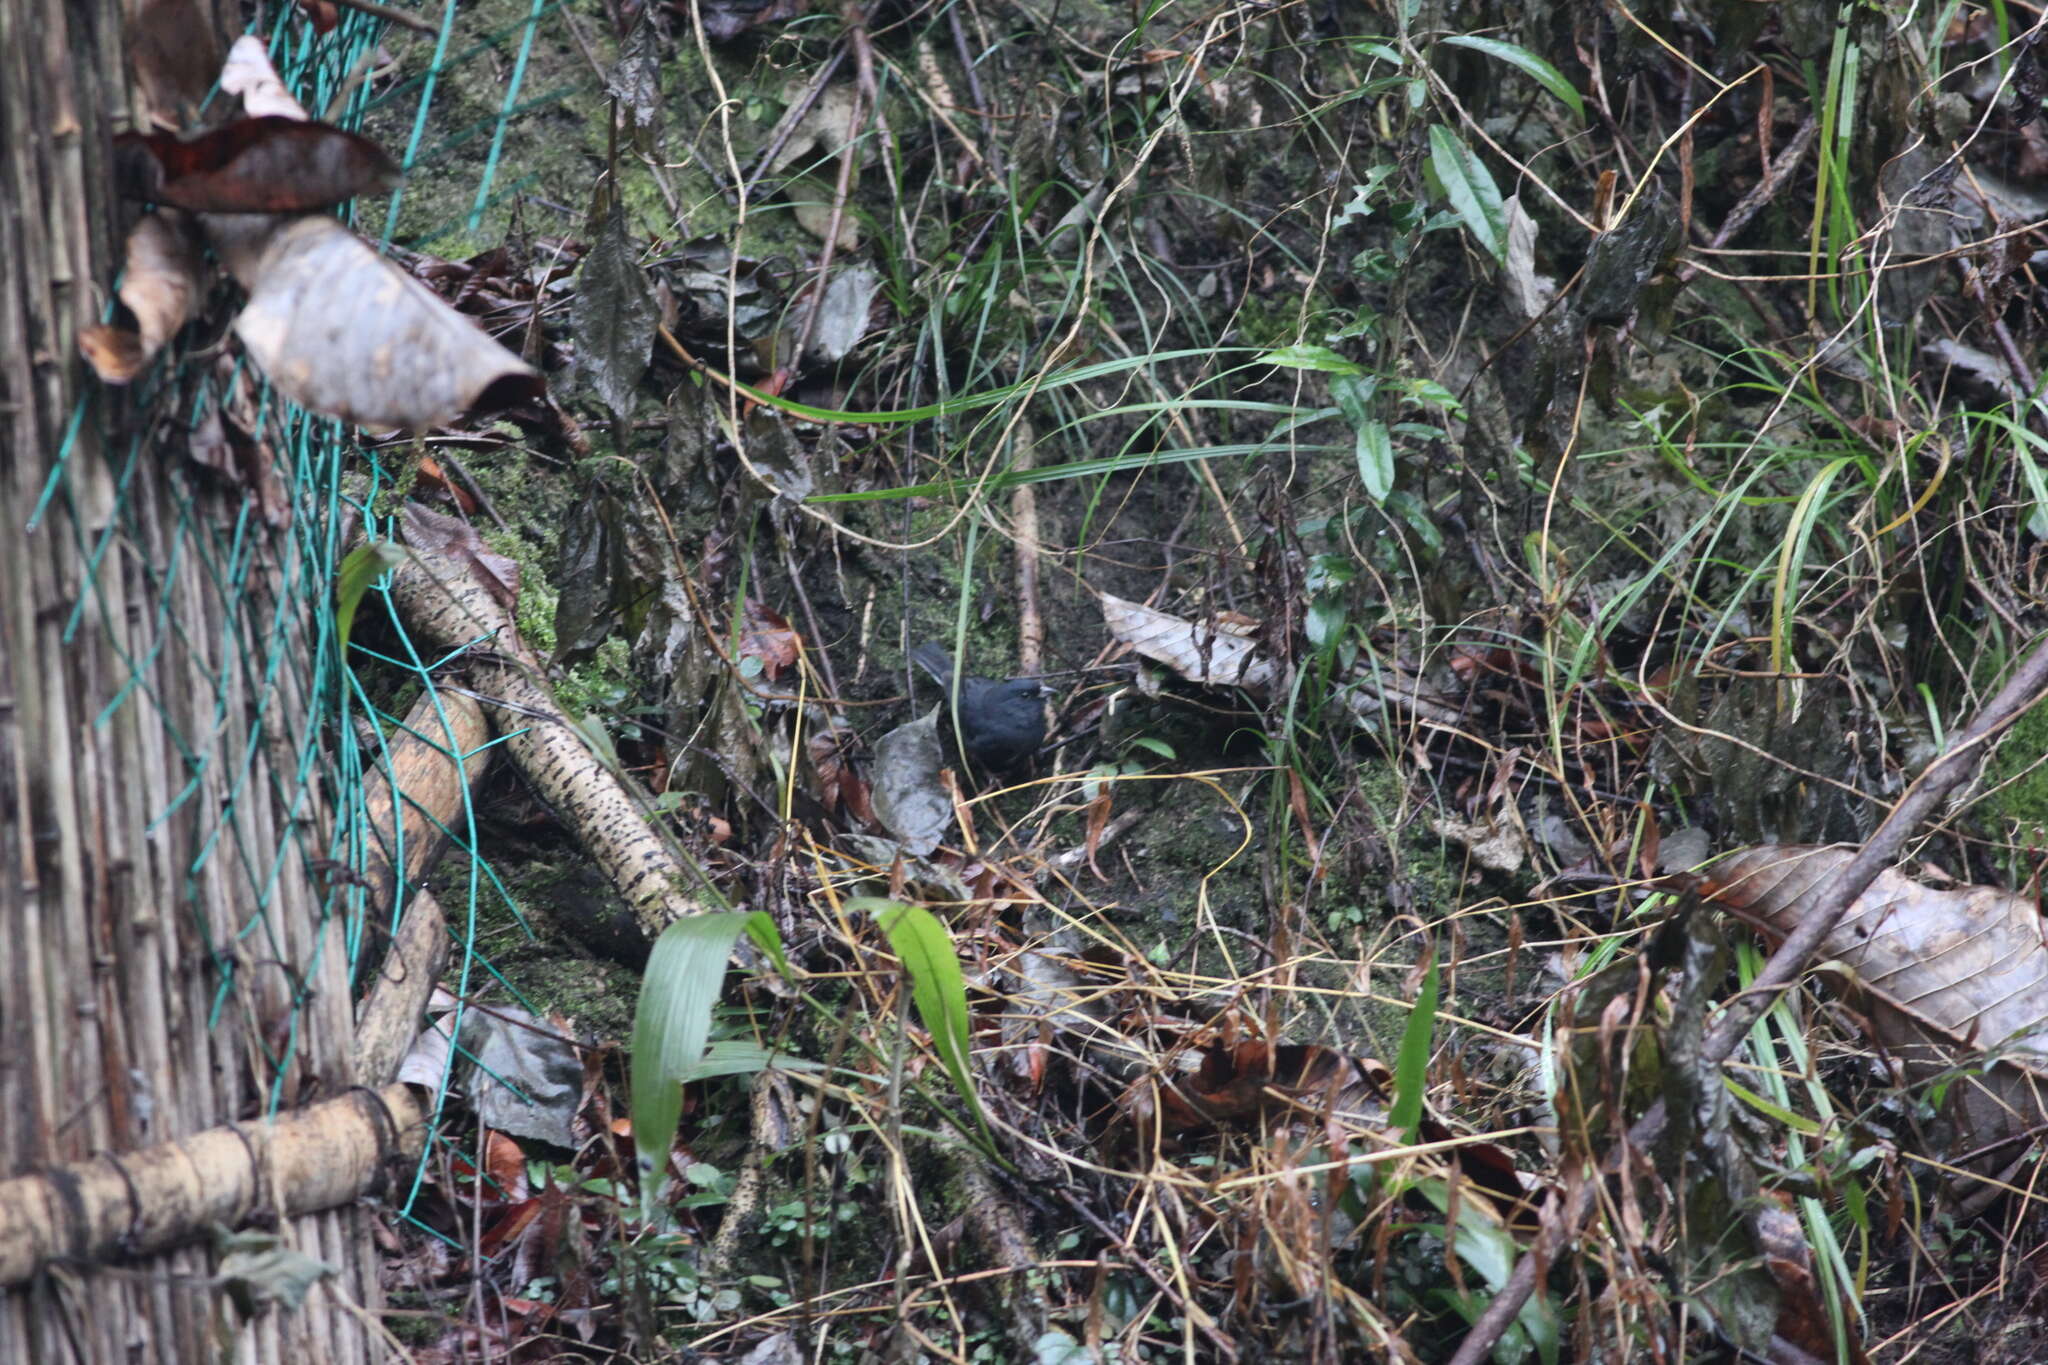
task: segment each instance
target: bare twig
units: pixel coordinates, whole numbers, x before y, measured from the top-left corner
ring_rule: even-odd
[[[439,36],[439,25],[412,12],[372,0],[334,0],[339,6],[367,14],[430,36]]]

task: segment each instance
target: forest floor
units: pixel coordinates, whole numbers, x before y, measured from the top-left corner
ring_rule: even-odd
[[[1904,1066],[1873,962],[1790,993],[1727,1071],[1694,1068],[1700,1020],[1749,981],[1772,946],[1683,875],[1732,849],[1861,841],[2048,624],[2039,373],[2043,143],[2035,51],[1980,13],[1725,7],[1706,24],[1595,7],[1245,4],[674,5],[481,1],[459,7],[440,70],[431,36],[391,29],[364,131],[407,160],[407,181],[357,220],[443,286],[545,372],[560,415],[437,436],[418,496],[464,514],[523,568],[520,627],[731,902],[773,916],[795,975],[735,974],[717,1028],[814,1065],[690,1084],[665,1214],[642,1218],[631,1196],[624,1058],[646,945],[614,931],[622,905],[539,802],[502,775],[482,803],[491,881],[449,861],[436,880],[500,1000],[566,1019],[588,1049],[580,1149],[504,1151],[451,1116],[455,1160],[393,1220],[388,1287],[417,1360],[1445,1360],[1531,1241],[1541,1208],[1612,1158],[1594,1218],[1545,1273],[1492,1360],[2038,1361],[2047,1277],[2027,1100],[1990,1171],[1947,1091],[1996,1067],[1968,1018],[1939,1066]],[[906,654],[930,640],[985,674],[1049,682],[1049,742],[1029,765],[991,776],[949,762],[933,841],[877,808],[885,739],[939,700]],[[1925,884],[2034,888],[2048,805],[2048,721],[2021,721],[1910,859]],[[975,1102],[957,1090],[864,895],[924,905],[946,926],[965,975]],[[1615,1157],[1627,1123],[1659,1096],[1692,1115],[1689,1132]]]

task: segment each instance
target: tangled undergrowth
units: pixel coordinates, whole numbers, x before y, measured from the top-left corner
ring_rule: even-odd
[[[726,991],[714,1036],[771,1048],[786,1064],[689,1085],[661,1208],[640,1207],[620,1055],[633,983],[506,928],[469,944],[590,1042],[573,1153],[455,1129],[392,1245],[394,1301],[422,1314],[420,1359],[1447,1360],[1546,1222],[1590,1182],[1595,1213],[1541,1273],[1492,1360],[2037,1360],[2042,1321],[2035,1119],[1989,1163],[1945,1131],[1944,1092],[1982,1060],[1914,1071],[1871,1029],[1869,1005],[1821,980],[1773,1004],[1724,1074],[1700,1041],[1769,949],[1676,874],[1741,846],[1860,841],[2040,633],[2048,433],[2037,395],[2042,83],[2029,10],[1730,5],[1660,14],[1615,7],[1055,3],[807,8],[692,2],[465,9],[434,125],[384,216],[406,264],[547,372],[558,407],[434,440],[416,495],[456,506],[528,570],[521,624],[729,902],[770,915],[789,960]],[[1026,772],[950,771],[930,841],[879,806],[882,738],[935,702],[905,661],[922,641],[1057,687],[1050,743]],[[2042,805],[2037,722],[1916,849],[1920,868],[1947,881],[2034,885]],[[612,902],[534,804],[508,784],[485,812],[508,900],[595,940]],[[876,915],[867,897],[929,909],[962,963],[965,1070]],[[376,80],[395,143],[432,41],[409,36]],[[514,54],[536,94],[484,140]],[[1656,1102],[1687,1118],[1648,1149],[1622,1136]],[[489,195],[450,170],[488,142],[499,183]]]

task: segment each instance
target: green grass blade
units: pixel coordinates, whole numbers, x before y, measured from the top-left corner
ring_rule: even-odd
[[[1395,1069],[1393,1106],[1390,1115],[1390,1125],[1404,1136],[1404,1141],[1413,1142],[1419,1130],[1424,1098],[1427,1088],[1427,1072],[1431,1049],[1434,1019],[1438,1008],[1438,967],[1433,958],[1426,972],[1413,1012],[1406,1023]]]
[[[1832,484],[1843,469],[1853,462],[1845,456],[1830,462],[1808,484],[1793,512],[1782,543],[1773,594],[1771,664],[1773,672],[1781,674],[1787,671],[1790,657],[1792,606],[1790,599],[1793,587],[1805,566],[1806,554],[1814,527]]]

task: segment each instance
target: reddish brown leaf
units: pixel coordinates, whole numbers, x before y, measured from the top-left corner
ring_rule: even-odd
[[[518,562],[490,551],[468,523],[432,511],[409,501],[402,512],[406,543],[469,562],[478,582],[493,599],[508,611],[515,609],[519,588],[519,567]]]
[[[813,732],[807,744],[807,751],[819,781],[820,799],[828,814],[843,810],[849,818],[863,824],[871,824],[874,819],[868,785],[852,761],[852,753],[859,741],[848,726],[836,721]]]
[[[745,604],[738,648],[738,657],[760,660],[763,677],[775,682],[783,671],[793,666],[800,655],[800,638],[783,617],[757,601],[748,600]]]
[[[1333,1050],[1313,1045],[1273,1045],[1260,1040],[1245,1040],[1234,1044],[1220,1043],[1205,1050],[1200,1068],[1191,1078],[1161,1088],[1161,1117],[1174,1127],[1197,1127],[1253,1115],[1268,1104],[1341,1085],[1352,1076],[1352,1060]]]
[[[424,488],[430,492],[439,493],[453,503],[465,517],[472,516],[479,510],[477,500],[465,487],[451,479],[438,461],[429,456],[422,456],[416,468],[415,489]]]
[[[114,140],[124,194],[203,212],[232,213],[284,213],[313,211],[365,193],[387,190],[397,183],[398,167],[373,141],[329,125],[274,115],[241,119],[184,141],[168,133],[123,133]]]

